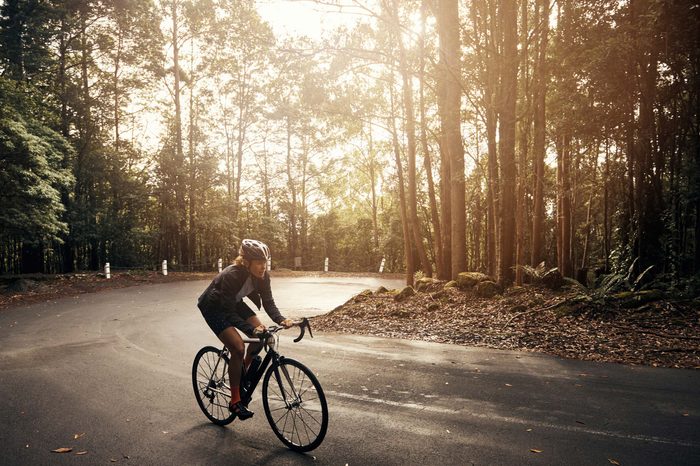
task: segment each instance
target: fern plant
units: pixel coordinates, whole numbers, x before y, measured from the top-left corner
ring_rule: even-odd
[[[626,274],[620,272],[608,274],[604,276],[594,291],[601,294],[607,294],[618,291],[638,291],[651,271],[654,267],[654,264],[648,267],[634,278],[634,271],[639,259],[637,256],[629,267]]]
[[[540,282],[548,276],[556,272],[558,272],[558,268],[556,267],[549,269],[546,268],[544,261],[534,267],[527,265],[521,265],[519,266],[523,272],[526,276],[530,277],[533,283],[537,283]]]

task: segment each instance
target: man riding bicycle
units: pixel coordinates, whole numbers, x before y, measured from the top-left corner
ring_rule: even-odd
[[[218,274],[198,299],[198,306],[207,324],[230,352],[229,375],[231,390],[230,411],[242,420],[248,419],[254,415],[241,401],[239,387],[242,364],[248,369],[254,357],[263,347],[259,344],[250,344],[246,355],[245,345],[237,329],[249,336],[259,336],[267,330],[252,309],[242,299],[247,296],[258,308],[262,305],[269,316],[276,324],[289,328],[293,325],[293,321],[282,316],[272,297],[269,273],[267,271],[267,263],[270,258],[270,252],[267,245],[257,240],[244,239],[239,249],[238,256],[231,265]]]

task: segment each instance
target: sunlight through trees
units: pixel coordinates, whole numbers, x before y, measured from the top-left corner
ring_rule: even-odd
[[[383,257],[388,271],[404,273],[410,284],[417,273],[447,280],[466,270],[487,272],[504,285],[528,280],[524,266],[553,268],[586,284],[593,276],[632,268],[637,274],[653,266],[649,277],[679,284],[700,271],[700,82],[700,9],[694,1],[608,0],[355,0],[302,2],[235,0],[1,0],[0,5],[0,174],[4,186],[0,218],[0,273],[96,271],[105,261],[120,267],[153,267],[166,258],[173,270],[211,270],[219,257],[231,260],[241,237],[256,237],[271,244],[274,267],[322,270],[326,257],[334,270],[377,271]]]

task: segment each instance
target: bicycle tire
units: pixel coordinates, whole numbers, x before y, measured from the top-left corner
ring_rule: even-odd
[[[224,364],[219,363],[214,372],[221,350],[211,346],[207,346],[200,349],[193,361],[192,374],[193,387],[198,405],[208,419],[216,425],[227,425],[235,419],[235,415],[230,412],[228,408],[230,400],[230,389],[227,384],[228,378],[228,366],[229,360],[227,356],[223,356]]]
[[[276,436],[290,449],[300,452],[308,452],[318,447],[324,439],[327,430],[329,418],[327,403],[322,387],[313,373],[301,363],[293,359],[281,358],[278,364],[273,364],[266,372],[263,384],[263,403],[266,417]],[[286,396],[282,397],[283,390]]]

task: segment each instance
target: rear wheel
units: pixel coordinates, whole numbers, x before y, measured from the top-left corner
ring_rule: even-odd
[[[192,379],[195,396],[199,406],[209,420],[218,425],[225,425],[230,423],[236,418],[228,409],[231,396],[230,386],[228,382],[228,358],[225,354],[220,358],[221,349],[208,346],[201,349],[197,354],[194,360],[192,370]]]
[[[292,450],[303,452],[311,451],[319,446],[323,440],[327,430],[329,415],[325,396],[321,386],[312,372],[305,366],[299,362],[291,359],[280,358],[278,365],[272,365],[265,374],[263,385],[263,403],[266,416],[274,432],[280,440]]]

